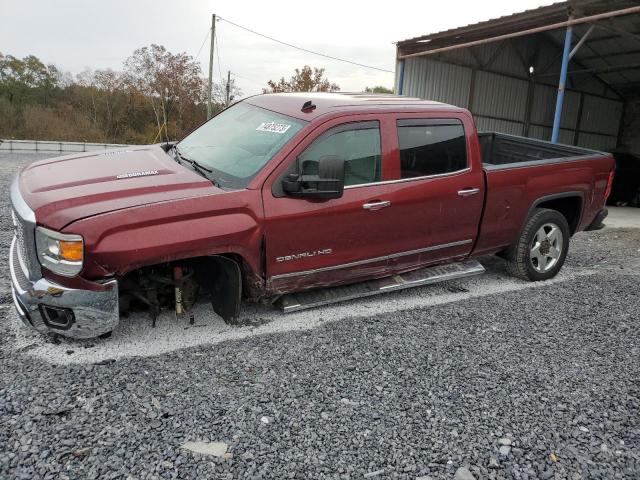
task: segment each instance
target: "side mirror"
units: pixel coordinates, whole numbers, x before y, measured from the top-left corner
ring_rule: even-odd
[[[283,191],[291,196],[308,197],[327,199],[339,198],[342,197],[344,188],[344,159],[336,156],[326,156],[321,158],[317,163],[317,174],[312,175],[304,174],[304,167],[302,173],[290,173],[282,182]]]

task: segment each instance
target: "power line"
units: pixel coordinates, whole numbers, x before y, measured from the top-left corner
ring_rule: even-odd
[[[219,55],[219,51],[221,44],[221,42],[218,36],[218,30],[214,34],[216,42],[215,55],[216,53],[218,69],[221,80],[221,84],[224,85],[224,80]],[[232,76],[240,78],[252,82],[258,85],[263,85],[262,83],[255,80],[236,73],[237,72],[232,72]],[[221,17],[216,17],[219,18]]]
[[[232,72],[232,74],[235,78],[236,77],[246,80],[255,84],[258,85],[264,86],[265,85],[261,82],[258,82],[257,80],[241,75],[235,72]]]
[[[241,78],[246,80],[258,83],[260,82],[255,81],[255,80],[248,77],[246,77],[237,73],[238,72],[232,72],[232,73],[234,76],[235,77]]]
[[[206,34],[201,45],[195,58],[197,60],[199,57],[204,45],[206,41],[209,37],[211,30],[212,29],[208,29]]]
[[[215,48],[215,52],[217,59],[218,68],[221,82],[221,85],[224,85],[224,81],[220,64],[220,59],[219,55],[220,43],[217,33],[214,32],[214,39],[215,37],[217,47]]]
[[[301,51],[334,60],[343,62],[362,67],[376,70],[388,73],[395,73],[394,71],[388,70],[373,66],[363,64],[345,59],[340,58],[317,52],[291,44],[274,38],[263,34],[243,26],[221,17],[217,17],[222,20],[236,27],[270,40]]]

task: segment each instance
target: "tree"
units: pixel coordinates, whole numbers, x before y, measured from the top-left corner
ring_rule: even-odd
[[[11,55],[4,55],[0,52],[0,95],[6,95],[11,103],[19,103],[32,101],[40,97],[46,106],[52,93],[58,85],[59,73],[56,67],[52,65],[46,65],[33,55],[26,56],[22,60]]]
[[[204,80],[201,75],[200,65],[190,56],[185,53],[172,54],[162,46],[153,44],[149,47],[144,47],[136,50],[133,55],[125,61],[125,78],[129,85],[143,93],[149,100],[153,109],[159,133],[164,128],[168,139],[167,129],[171,120],[178,121],[183,120],[186,104],[200,104],[204,102]]]
[[[393,94],[393,90],[385,87],[383,86],[376,86],[372,87],[366,87],[364,91],[366,93],[370,93],[389,94]]]
[[[263,88],[263,93],[300,92],[332,92],[339,91],[340,87],[336,84],[331,82],[326,78],[324,78],[324,68],[317,68],[306,65],[301,69],[295,69],[295,73],[288,82],[282,77],[277,83],[270,79],[267,83],[269,88]]]
[[[222,83],[213,83],[212,94],[214,106],[213,107],[214,113],[219,111],[226,107],[226,92],[227,82],[225,78]],[[232,75],[229,83],[230,93],[230,103],[242,96],[243,92],[236,84],[235,79]]]

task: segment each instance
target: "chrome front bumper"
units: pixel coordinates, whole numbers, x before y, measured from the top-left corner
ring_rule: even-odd
[[[66,288],[44,279],[30,280],[20,261],[17,245],[17,240],[14,236],[10,251],[10,270],[12,285],[13,301],[19,316],[26,325],[44,333],[53,333],[72,338],[92,338],[109,332],[116,328],[119,322],[118,285],[115,279],[104,284],[109,289],[102,291],[92,291]]]

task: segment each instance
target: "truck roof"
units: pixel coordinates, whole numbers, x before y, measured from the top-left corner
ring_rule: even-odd
[[[341,93],[297,92],[293,93],[261,94],[250,97],[242,101],[250,104],[304,120],[311,120],[325,114],[338,111],[359,111],[375,109],[412,109],[436,110],[451,109],[462,110],[458,107],[438,102],[404,96],[388,94],[354,93]],[[316,108],[303,108],[309,105]]]

